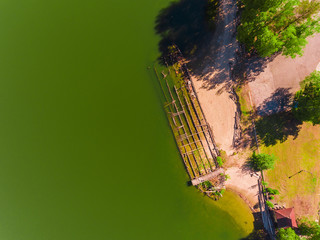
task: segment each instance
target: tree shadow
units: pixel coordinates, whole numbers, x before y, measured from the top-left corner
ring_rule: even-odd
[[[254,81],[257,76],[262,72],[263,72],[268,63],[273,61],[280,53],[276,53],[269,57],[260,57],[257,53],[253,52],[247,53],[243,45],[240,45],[239,49],[241,50],[237,52],[236,59],[236,64],[233,70],[233,74],[235,79],[237,79],[239,83],[248,82]]]
[[[252,125],[251,124],[241,129],[241,137],[237,143],[235,146],[234,144],[234,148],[236,151],[240,151],[244,149],[254,149],[254,148],[256,145],[255,140],[254,129]]]
[[[256,130],[260,140],[265,146],[275,145],[278,141],[282,142],[286,141],[289,136],[297,137],[301,127],[302,122],[294,118],[293,114],[290,110],[292,105],[293,95],[289,92],[290,88],[278,88],[272,95],[264,101],[262,105],[257,108],[257,113],[261,116],[256,122]]]
[[[299,131],[300,131],[302,122],[294,118],[293,114],[290,112],[282,112],[276,114],[265,116],[256,121],[256,126],[257,134],[261,142],[266,146],[274,145],[278,142],[283,142],[287,140],[289,136],[294,136],[294,140],[298,135]]]
[[[292,93],[289,92],[290,88],[277,88],[275,92],[260,105],[257,109],[258,114],[263,116],[265,115],[269,115],[287,111],[291,108],[292,104],[293,97]]]
[[[223,90],[229,90],[236,80],[252,81],[266,66],[269,61],[272,61],[275,56],[267,58],[261,58],[256,54],[252,53],[247,53],[245,49],[236,39],[237,27],[240,23],[240,16],[236,0],[231,0],[218,6],[214,27],[208,25],[206,11],[208,4],[208,0],[179,0],[181,1],[171,3],[167,8],[161,10],[156,19],[155,24],[156,33],[162,37],[159,43],[159,49],[161,53],[160,60],[169,55],[168,47],[174,44],[178,46],[186,60],[189,70],[194,77],[203,82],[202,87],[208,90],[217,87],[220,83],[225,83]]]

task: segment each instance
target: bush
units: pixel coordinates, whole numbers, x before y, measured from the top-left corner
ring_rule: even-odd
[[[217,0],[209,0],[206,6],[206,19],[209,26],[209,28],[213,30],[215,28],[215,24],[217,16],[219,5],[219,1]]]
[[[270,208],[274,208],[274,204],[269,201],[266,201],[266,205]]]
[[[278,195],[279,193],[279,191],[277,189],[267,188],[266,187],[266,191],[271,195]]]
[[[300,240],[301,238],[296,234],[292,228],[288,228],[286,229],[282,228],[278,231],[277,238],[279,240]]]
[[[222,158],[219,156],[218,155],[217,159],[216,159],[219,166],[220,167],[222,167],[223,163],[224,163]]]
[[[230,177],[228,174],[221,173],[220,176],[224,177],[224,179],[225,181],[231,178]]]
[[[207,189],[209,189],[213,186],[211,182],[210,181],[206,181],[202,183],[202,186]]]
[[[319,224],[313,221],[311,221],[307,219],[302,219],[300,225],[299,223],[299,228],[300,234],[311,237],[310,239],[312,240],[315,239],[320,239],[320,228]]]
[[[266,170],[269,169],[273,169],[276,160],[274,155],[270,155],[262,153],[263,154],[256,154],[254,151],[249,161],[250,166],[256,171]]]

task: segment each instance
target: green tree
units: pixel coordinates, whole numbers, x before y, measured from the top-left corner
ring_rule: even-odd
[[[315,84],[320,84],[320,71],[315,71],[313,72],[303,80],[300,84],[301,88],[304,88],[306,85],[307,84],[311,82]]]
[[[313,221],[310,221],[306,219],[303,219],[299,225],[299,230],[301,235],[308,236],[308,239],[312,240],[316,240],[320,239],[320,228],[319,224]]]
[[[303,89],[302,89],[296,93],[294,98],[292,111],[293,111],[294,116],[298,119],[302,121],[309,121],[315,124],[320,124],[320,76],[319,72],[315,72],[308,76],[302,83]]]
[[[299,240],[301,239],[295,232],[292,228],[289,228],[285,229],[281,228],[278,232],[277,236],[277,240]]]
[[[243,0],[241,22],[240,26],[238,28],[238,33],[237,37],[239,41],[245,44],[248,50],[254,49],[263,57],[269,56],[276,52],[280,51],[287,56],[295,57],[303,54],[302,50],[307,43],[306,38],[320,31],[320,27],[318,14],[320,10],[320,3],[315,0],[301,0]]]
[[[270,169],[272,169],[274,168],[274,164],[276,160],[274,155],[270,155],[262,153],[260,154],[256,154],[254,151],[249,161],[250,166],[255,170],[258,171]]]

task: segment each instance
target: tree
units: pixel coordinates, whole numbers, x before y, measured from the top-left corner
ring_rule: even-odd
[[[309,121],[315,124],[320,124],[320,76],[319,72],[314,72],[303,81],[301,85],[304,85],[303,89],[302,89],[296,93],[294,98],[292,111],[293,111],[294,116],[298,119],[302,121]]]
[[[303,89],[306,85],[307,84],[311,82],[315,84],[320,84],[320,71],[317,71],[317,70],[313,72],[303,80],[300,84],[300,85]]]
[[[276,160],[274,155],[270,155],[262,153],[263,154],[256,154],[254,151],[249,161],[250,166],[255,170],[258,171],[270,169],[273,169],[275,161]]]
[[[299,230],[301,235],[308,236],[308,239],[312,240],[316,240],[320,239],[320,225],[317,223],[313,221],[310,221],[306,219],[302,219],[301,224],[299,224]]]
[[[271,56],[274,52],[282,51],[283,55],[290,56],[293,58],[304,53],[302,50],[307,43],[306,38],[317,32],[320,32],[320,27],[318,14],[320,10],[320,3],[315,0],[258,0],[243,0],[243,10],[241,18],[241,23],[238,29],[238,33],[237,37],[239,41],[246,45],[247,49],[250,50],[255,49],[261,57]]]
[[[277,236],[277,240],[300,240],[301,238],[296,234],[292,228],[289,228],[285,229],[281,228],[278,232]]]

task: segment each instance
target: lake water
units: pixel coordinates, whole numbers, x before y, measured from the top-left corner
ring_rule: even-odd
[[[186,186],[187,177],[167,123],[160,99],[160,91],[152,71],[147,69],[158,56],[157,45],[159,39],[154,33],[154,20],[159,11],[169,4],[169,0],[106,1],[58,0],[53,1],[35,0],[2,0],[0,4],[0,202],[0,238],[4,240],[41,240],[162,239],[237,239],[244,237],[252,224],[238,216],[232,217],[239,207],[230,204],[235,198],[229,194],[218,204],[200,194],[195,188]]]

